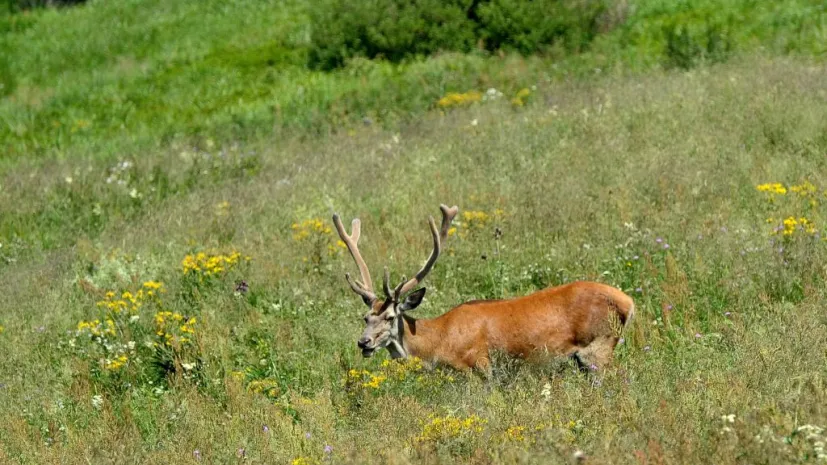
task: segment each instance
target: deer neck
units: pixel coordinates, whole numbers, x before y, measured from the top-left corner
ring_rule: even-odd
[[[393,358],[416,357],[428,362],[437,361],[436,350],[441,340],[441,333],[431,320],[424,319],[420,320],[406,316],[404,316],[398,320],[400,325],[399,332],[400,338],[388,347]]]

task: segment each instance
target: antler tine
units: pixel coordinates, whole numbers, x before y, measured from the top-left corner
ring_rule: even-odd
[[[443,216],[442,221],[440,233],[440,240],[442,245],[444,245],[447,239],[448,232],[451,226],[452,221],[458,212],[458,208],[456,205],[449,208],[446,204],[442,204],[439,206]]]
[[[392,298],[394,294],[391,293],[389,284],[390,278],[389,270],[387,266],[384,267],[383,286],[383,290],[385,294],[388,298]]]
[[[437,260],[441,250],[440,235],[432,215],[429,219],[429,224],[433,239],[433,250],[428,260],[425,264],[414,277],[407,281],[405,281],[396,288],[394,297],[396,301],[401,296],[408,292],[418,285],[428,274]]]
[[[349,273],[346,273],[346,278],[353,291],[360,295],[367,304],[376,299],[376,295],[373,289],[372,282],[368,268],[358,249],[358,242],[360,235],[360,220],[357,218],[352,221],[352,231],[350,235],[347,234],[340,218],[338,214],[334,214],[333,217],[334,224],[340,237],[347,247],[359,269],[362,281],[352,281]]]

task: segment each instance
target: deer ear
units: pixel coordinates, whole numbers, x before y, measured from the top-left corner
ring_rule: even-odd
[[[403,312],[414,309],[420,305],[423,299],[426,292],[426,288],[421,288],[411,293],[406,297],[404,301],[398,308]]]

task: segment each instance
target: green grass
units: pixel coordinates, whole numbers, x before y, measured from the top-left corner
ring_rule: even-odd
[[[163,2],[131,0],[0,16],[0,278],[0,463],[289,463],[303,456],[311,463],[567,463],[581,450],[589,463],[817,463],[819,434],[801,426],[827,427],[827,317],[827,241],[827,110],[824,5],[813,0],[619,3],[604,31],[580,56],[553,51],[542,57],[443,54],[395,65],[358,59],[336,72],[307,71],[311,2]],[[565,361],[536,367],[497,357],[492,381],[455,372],[383,365],[386,354],[363,360],[356,347],[364,308],[342,277],[356,268],[328,230],[332,212],[363,219],[362,251],[377,280],[384,264],[397,276],[414,272],[430,251],[426,215],[437,215],[440,202],[459,205],[458,231],[426,282],[428,293],[418,316],[433,317],[468,299],[520,296],[550,286],[586,278],[619,286],[634,298],[639,312],[616,352],[615,365],[601,373],[581,374]],[[159,301],[144,296],[140,309],[110,315],[100,303],[143,288],[148,280],[165,284]],[[184,257],[201,253],[226,255],[241,253],[213,277],[182,273]],[[485,91],[502,90],[502,97],[444,107],[437,102],[449,92]],[[756,185],[781,182],[788,192],[771,196]],[[101,320],[103,339],[90,339],[87,321]],[[234,292],[243,279],[250,291]]]
[[[826,226],[827,74],[822,63],[806,59],[748,57],[688,71],[655,71],[634,76],[606,75],[579,80],[525,82],[536,87],[523,107],[502,99],[425,115],[393,131],[371,126],[313,141],[303,137],[251,138],[234,144],[166,145],[137,157],[81,158],[8,166],[3,181],[0,278],[6,284],[0,296],[0,393],[0,461],[18,463],[195,463],[195,450],[205,463],[238,463],[241,448],[250,463],[288,463],[299,457],[335,463],[566,463],[578,449],[593,463],[817,463],[814,442],[801,425],[827,426],[827,335],[824,315],[827,244],[819,234],[770,235],[774,226],[788,216],[808,218],[819,232]],[[437,215],[439,202],[459,204],[462,212],[483,211],[497,219],[460,226],[426,283],[429,290],[419,316],[434,316],[465,300],[523,295],[550,285],[586,278],[618,285],[634,297],[639,311],[610,369],[596,374],[580,374],[564,361],[548,366],[529,366],[498,358],[492,381],[448,371],[413,371],[403,379],[379,357],[362,359],[354,343],[361,333],[362,302],[348,290],[342,274],[355,268],[323,229],[297,241],[291,225],[316,217],[329,227],[332,211],[363,220],[362,250],[375,275],[387,264],[395,276],[411,273],[428,256],[427,214]],[[105,291],[135,291],[149,279],[164,282],[162,304],[145,303],[134,322],[120,315],[108,348],[85,339],[77,323],[101,318]],[[226,254],[236,250],[253,259],[205,281],[181,274],[184,256],[203,250]],[[157,310],[195,317],[193,343],[173,350],[155,350]],[[755,185],[777,181],[789,188],[807,181],[818,187],[812,198],[790,191],[770,201]],[[427,429],[436,416],[451,424],[474,415],[473,428]],[[362,370],[387,376],[374,390]],[[115,370],[109,364],[124,350],[128,364]],[[239,279],[249,283],[248,293],[233,293]]]
[[[208,140],[228,142],[300,133],[312,138],[346,130],[366,118],[389,127],[414,122],[447,92],[494,87],[511,96],[530,82],[609,72],[638,72],[661,67],[690,68],[702,63],[723,61],[733,54],[757,51],[823,57],[827,40],[827,13],[822,2],[813,0],[758,2],[751,0],[684,2],[673,0],[643,0],[634,3],[620,2],[603,18],[604,29],[585,53],[574,56],[552,51],[546,57],[529,59],[452,55],[426,58],[398,65],[357,61],[334,73],[313,73],[306,68],[312,26],[308,12],[326,3],[288,1],[129,1],[121,2],[98,1],[69,9],[50,9],[0,16],[0,119],[0,168],[26,159],[94,158],[111,160],[126,154],[137,157],[173,143],[200,144]]]

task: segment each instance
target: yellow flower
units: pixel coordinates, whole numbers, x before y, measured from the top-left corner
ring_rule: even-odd
[[[487,421],[475,415],[462,419],[449,415],[445,417],[430,417],[430,422],[425,424],[421,434],[415,440],[416,442],[439,441],[464,436],[472,435],[481,433],[484,429]]]
[[[756,185],[756,189],[763,192],[767,192],[771,194],[778,194],[783,195],[787,193],[787,189],[780,183],[767,183],[763,184]]]
[[[512,426],[507,429],[505,433],[505,438],[509,440],[514,441],[521,442],[526,440],[525,434],[526,426]]]
[[[442,108],[447,108],[455,106],[459,106],[468,105],[480,101],[482,98],[482,93],[472,90],[464,93],[458,93],[452,92],[448,93],[443,97],[438,100],[437,105]]]

